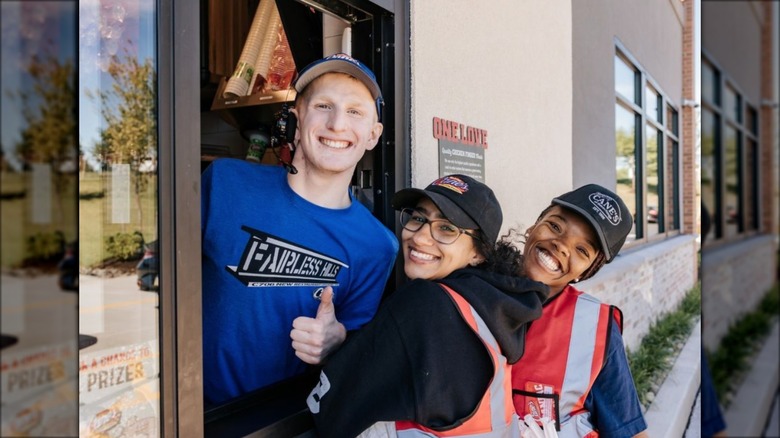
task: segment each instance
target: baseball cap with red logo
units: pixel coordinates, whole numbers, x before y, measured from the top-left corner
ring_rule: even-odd
[[[502,212],[501,207],[493,191],[486,185],[466,175],[448,175],[435,180],[424,189],[408,188],[396,192],[392,200],[393,209],[414,208],[421,198],[428,198],[439,208],[444,216],[456,226],[467,229],[481,229],[490,243],[496,242],[502,223]]]
[[[582,215],[594,228],[599,238],[607,263],[611,262],[620,250],[632,228],[634,219],[630,211],[622,199],[615,193],[597,184],[588,184],[554,198],[551,203],[566,207]]]

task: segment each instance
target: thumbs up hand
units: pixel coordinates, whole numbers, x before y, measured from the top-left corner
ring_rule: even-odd
[[[309,364],[316,365],[321,364],[325,357],[343,343],[346,338],[346,329],[336,318],[332,286],[324,288],[315,318],[300,316],[293,321],[293,328],[290,334],[293,348],[297,357]]]

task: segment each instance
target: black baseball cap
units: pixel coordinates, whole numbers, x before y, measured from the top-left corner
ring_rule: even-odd
[[[358,60],[344,53],[337,53],[312,62],[302,69],[299,74],[294,83],[294,87],[297,93],[301,93],[309,84],[317,78],[327,73],[342,73],[347,74],[359,80],[366,86],[376,103],[377,113],[379,118],[381,115],[381,106],[384,104],[381,89],[377,82],[375,74],[364,64]]]
[[[450,175],[436,179],[424,189],[409,188],[400,190],[393,195],[392,204],[393,208],[397,210],[415,207],[421,198],[428,198],[439,208],[444,216],[455,225],[461,228],[482,230],[490,243],[496,242],[502,223],[502,212],[501,207],[493,191],[486,185],[466,175]]]
[[[620,250],[632,228],[633,222],[633,216],[622,199],[613,192],[597,184],[588,184],[554,198],[551,203],[566,207],[580,214],[589,221],[594,228],[599,238],[607,263],[611,262]]]

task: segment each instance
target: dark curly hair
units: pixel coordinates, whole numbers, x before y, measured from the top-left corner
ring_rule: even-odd
[[[478,268],[503,275],[516,276],[524,276],[522,251],[518,248],[523,246],[520,239],[523,235],[517,230],[513,228],[506,234],[501,236],[497,242],[491,244],[486,238],[482,230],[477,230],[478,239],[475,240],[477,251],[486,259],[476,267]]]

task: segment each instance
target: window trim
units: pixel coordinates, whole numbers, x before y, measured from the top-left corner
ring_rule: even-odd
[[[635,145],[635,156],[636,162],[635,181],[642,181],[637,186],[636,200],[637,214],[635,227],[637,238],[625,244],[624,248],[629,249],[636,246],[663,240],[681,233],[682,195],[679,184],[682,180],[681,175],[682,152],[680,134],[680,105],[668,96],[652,76],[647,73],[647,69],[636,59],[619,39],[614,39],[615,48],[613,63],[618,58],[632,66],[637,75],[637,92],[641,97],[639,105],[629,100],[613,87],[616,103],[634,112],[637,119],[635,131]],[[647,236],[647,184],[646,175],[647,161],[646,157],[647,145],[646,130],[650,125],[659,131],[662,140],[659,144],[659,178],[670,178],[665,167],[670,153],[669,148],[670,141],[678,144],[674,159],[676,166],[671,176],[674,187],[669,187],[667,180],[659,181],[661,201],[659,203],[659,219],[663,225],[654,236]],[[646,99],[648,86],[658,95],[660,107],[656,119],[649,117]],[[676,122],[667,120],[667,108],[671,108],[676,117]],[[667,217],[665,211],[670,200],[674,209],[673,216]]]
[[[160,366],[160,425],[161,437],[222,435],[218,432],[224,426],[231,430],[241,429],[242,435],[255,436],[298,435],[302,429],[311,429],[311,419],[305,404],[305,396],[313,386],[310,374],[279,382],[279,387],[262,389],[255,397],[239,400],[220,410],[205,410],[202,378],[202,305],[200,200],[200,147],[192,147],[201,143],[200,94],[191,91],[200,89],[199,49],[200,38],[192,38],[193,31],[198,35],[202,11],[187,2],[168,0],[157,3],[157,22],[159,166],[160,300],[159,312]],[[408,125],[395,122],[404,109],[393,100],[400,96],[408,103],[408,92],[401,85],[408,84],[409,71],[392,50],[376,50],[374,56],[381,68],[373,69],[382,80],[386,108],[385,141],[392,145],[398,132],[408,132]],[[393,46],[385,39],[409,32],[404,24],[408,11],[401,9],[390,15],[372,0],[364,0],[367,6],[375,6],[374,40],[379,47]],[[383,147],[384,161],[393,169],[376,170],[374,187],[385,193],[393,193],[394,175],[403,164],[392,147]],[[258,405],[269,406],[268,411],[259,416],[254,410]],[[239,417],[249,418],[255,424],[247,430]],[[376,210],[395,221],[393,210]]]
[[[760,153],[760,136],[761,114],[757,105],[747,99],[743,90],[733,77],[725,73],[723,67],[703,48],[700,56],[702,65],[708,65],[714,71],[716,80],[716,97],[720,96],[719,102],[715,102],[702,96],[702,111],[706,110],[716,115],[716,130],[719,134],[714,137],[714,157],[716,161],[715,190],[715,209],[711,211],[714,233],[711,239],[707,239],[707,248],[715,248],[752,237],[760,233],[760,220],[763,207],[760,203],[762,189],[760,185],[762,169],[758,160]],[[728,126],[736,130],[740,209],[737,235],[727,236],[726,231],[724,202],[726,194],[725,175],[725,130]],[[730,88],[736,93],[740,111],[738,120],[732,117],[731,110],[725,107],[725,88]],[[748,172],[748,144],[751,140],[755,145],[752,174]],[[751,175],[753,189],[750,194],[746,190],[746,179]],[[753,217],[747,216],[748,198],[753,202]],[[754,110],[753,126],[748,126],[748,110]],[[747,226],[752,220],[753,228]]]

